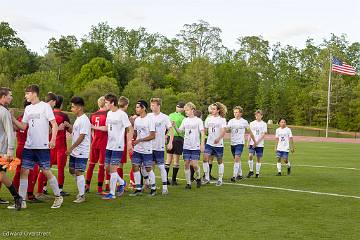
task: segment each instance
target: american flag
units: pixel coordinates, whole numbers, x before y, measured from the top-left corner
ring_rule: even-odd
[[[347,75],[354,76],[356,74],[356,70],[353,66],[349,65],[334,57],[333,56],[332,65],[332,71],[335,72]]]

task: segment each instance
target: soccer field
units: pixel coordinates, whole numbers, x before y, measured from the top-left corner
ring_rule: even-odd
[[[49,209],[53,201],[37,204],[28,204],[28,208],[19,212],[8,210],[4,204],[0,206],[1,231],[0,239],[8,239],[7,234],[18,232],[45,232],[46,236],[38,238],[60,239],[212,239],[360,239],[360,230],[358,226],[360,219],[360,153],[358,144],[340,143],[314,143],[300,142],[296,143],[296,153],[290,155],[292,166],[292,175],[277,177],[274,153],[274,142],[266,141],[264,163],[261,170],[261,177],[241,180],[234,184],[228,181],[232,174],[232,159],[228,143],[225,148],[225,184],[219,188],[212,184],[197,189],[193,184],[192,190],[185,190],[183,167],[179,172],[180,186],[169,187],[169,195],[164,197],[160,192],[153,199],[145,194],[140,197],[131,197],[127,194],[113,201],[105,201],[95,194],[97,174],[94,174],[91,191],[87,196],[87,201],[82,204],[71,203],[78,192],[71,176],[67,175],[64,190],[70,192],[71,196],[65,197],[63,206],[59,209]],[[241,159],[244,176],[248,170],[246,152]],[[10,195],[3,185],[0,197],[11,200]],[[214,163],[212,175],[217,176],[217,164]],[[12,237],[16,239],[27,239],[32,237]],[[130,164],[127,164],[125,172],[129,172]],[[156,182],[160,186],[160,178]],[[283,173],[287,171],[284,166]],[[155,174],[159,176],[158,169]]]

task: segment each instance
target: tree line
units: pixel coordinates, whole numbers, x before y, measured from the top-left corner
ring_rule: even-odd
[[[46,53],[42,55],[32,52],[18,36],[16,31],[6,22],[0,22],[0,85],[12,87],[14,98],[14,107],[22,107],[24,88],[32,82],[40,85],[42,97],[50,90],[69,99],[76,94],[86,100],[86,111],[93,111],[97,109],[96,101],[99,96],[109,92],[129,97],[131,111],[137,99],[143,98],[147,100],[153,97],[161,97],[163,101],[163,112],[168,113],[173,111],[177,101],[181,100],[194,102],[200,110],[206,113],[208,105],[216,101],[222,102],[230,109],[237,105],[244,107],[246,119],[253,119],[253,112],[259,108],[265,112],[265,119],[276,120],[283,116],[292,124],[311,126],[326,126],[327,86],[330,63],[329,52],[360,70],[360,42],[349,43],[346,35],[337,36],[333,34],[319,44],[315,44],[313,40],[309,38],[302,49],[278,43],[272,45],[261,36],[239,36],[236,49],[230,49],[223,45],[220,28],[212,26],[207,22],[202,20],[191,24],[185,24],[174,38],[169,38],[158,33],[148,33],[145,28],[129,29],[122,27],[112,27],[105,21],[91,27],[88,34],[79,39],[72,35],[49,39],[46,48]],[[360,79],[358,75],[352,77],[333,73],[332,85],[330,126],[338,129],[360,131]],[[233,117],[230,110],[226,118]]]

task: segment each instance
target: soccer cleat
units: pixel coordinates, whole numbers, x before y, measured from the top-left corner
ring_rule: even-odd
[[[156,189],[151,189],[150,194],[149,192],[149,196],[153,197],[154,196],[156,195]]]
[[[281,172],[278,172],[276,176],[281,176],[282,175]]]
[[[191,185],[189,184],[188,183],[185,187],[185,189],[191,189]]]
[[[86,186],[85,187],[85,193],[89,193],[90,191],[90,187]]]
[[[96,195],[100,195],[103,196],[108,194],[108,192],[100,191],[102,192],[96,192]]]
[[[291,167],[288,167],[287,170],[287,175],[290,175],[291,173]]]
[[[254,172],[253,171],[249,171],[248,176],[247,174],[247,178],[249,178],[254,175]]]
[[[47,190],[45,188],[42,193],[45,195],[49,195]]]
[[[200,188],[201,186],[201,181],[202,180],[198,179],[197,178],[196,183],[197,188]]]
[[[169,180],[167,180],[167,185],[170,185],[171,184]]]
[[[259,178],[259,174],[257,173],[255,176],[255,178]]]
[[[75,201],[74,199],[73,203],[81,203],[85,202],[85,195],[81,195],[83,196],[79,196]]]
[[[196,179],[195,180],[194,176],[191,176],[191,182],[195,181]]]
[[[63,202],[63,197],[61,196],[56,196],[53,204],[51,207],[53,209],[55,209],[60,208]]]
[[[236,178],[234,177],[233,177],[229,180],[232,182],[236,182]]]
[[[28,199],[26,201],[30,203],[40,203],[44,202],[40,200],[33,195],[29,196],[28,195]]]
[[[171,182],[172,187],[173,186],[177,186],[178,184],[176,180],[174,181],[173,179]]]
[[[122,196],[127,185],[126,181],[124,181],[124,184],[118,186],[116,193],[116,196],[120,197],[121,196]]]
[[[162,195],[166,196],[167,195],[169,194],[168,190],[166,189],[162,189]]]
[[[206,179],[203,179],[202,184],[203,185],[205,185],[210,184],[210,181]]]
[[[138,190],[136,190],[132,193],[129,194],[129,196],[133,197],[137,196],[141,196],[142,195],[142,191],[137,189]]]
[[[236,177],[236,180],[240,180],[244,178],[243,177],[239,175]]]
[[[109,193],[103,197],[101,198],[104,200],[109,200],[116,199],[116,196],[115,196],[110,193]]]
[[[220,180],[219,179],[215,185],[219,187],[220,186],[222,186],[223,182]]]
[[[15,204],[11,205],[10,205],[6,208],[10,209],[14,209],[18,211],[21,209],[25,209],[27,208],[26,201],[23,200],[22,197],[19,197],[19,198],[15,200]]]
[[[210,176],[210,180],[216,180],[216,178],[211,175]]]
[[[70,194],[68,192],[62,191],[61,190],[60,195],[64,197],[65,196],[69,196]],[[86,189],[85,192],[86,193],[88,193],[89,191],[86,192]]]
[[[5,200],[4,200],[0,198],[0,204],[9,204],[9,201]]]

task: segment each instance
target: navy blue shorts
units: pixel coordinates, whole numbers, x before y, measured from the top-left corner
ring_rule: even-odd
[[[194,161],[198,161],[200,158],[200,152],[201,154],[200,150],[191,150],[183,149],[183,159],[186,161],[190,161],[190,160]]]
[[[120,165],[121,159],[122,159],[123,151],[115,151],[106,149],[105,160],[105,165],[116,165],[116,166]]]
[[[145,167],[151,167],[153,163],[153,154],[145,154],[139,153],[135,151],[133,153],[132,160],[132,164],[135,165],[139,165],[137,166],[143,165]]]
[[[256,147],[254,148],[251,144],[249,147],[249,153],[253,155],[256,154],[257,157],[262,157],[263,155],[263,149],[265,148],[261,147]]]
[[[244,144],[239,144],[237,145],[231,145],[231,150],[233,157],[237,156],[241,156],[242,152],[243,152]]]
[[[223,153],[224,149],[223,147],[215,147],[211,146],[208,144],[205,145],[205,149],[204,153],[208,155],[213,155],[217,158],[219,159],[223,157]]]
[[[279,158],[288,159],[289,152],[281,151],[276,151],[276,157]]]
[[[153,161],[156,162],[157,165],[163,165],[165,163],[164,158],[164,153],[166,152],[162,151],[153,151]]]
[[[50,168],[50,149],[28,149],[24,148],[22,155],[22,168],[27,169],[33,169],[36,163],[41,168],[45,170],[49,170]]]
[[[87,164],[88,158],[78,158],[70,155],[69,164],[69,169],[75,169],[73,170],[78,171],[85,172]]]

